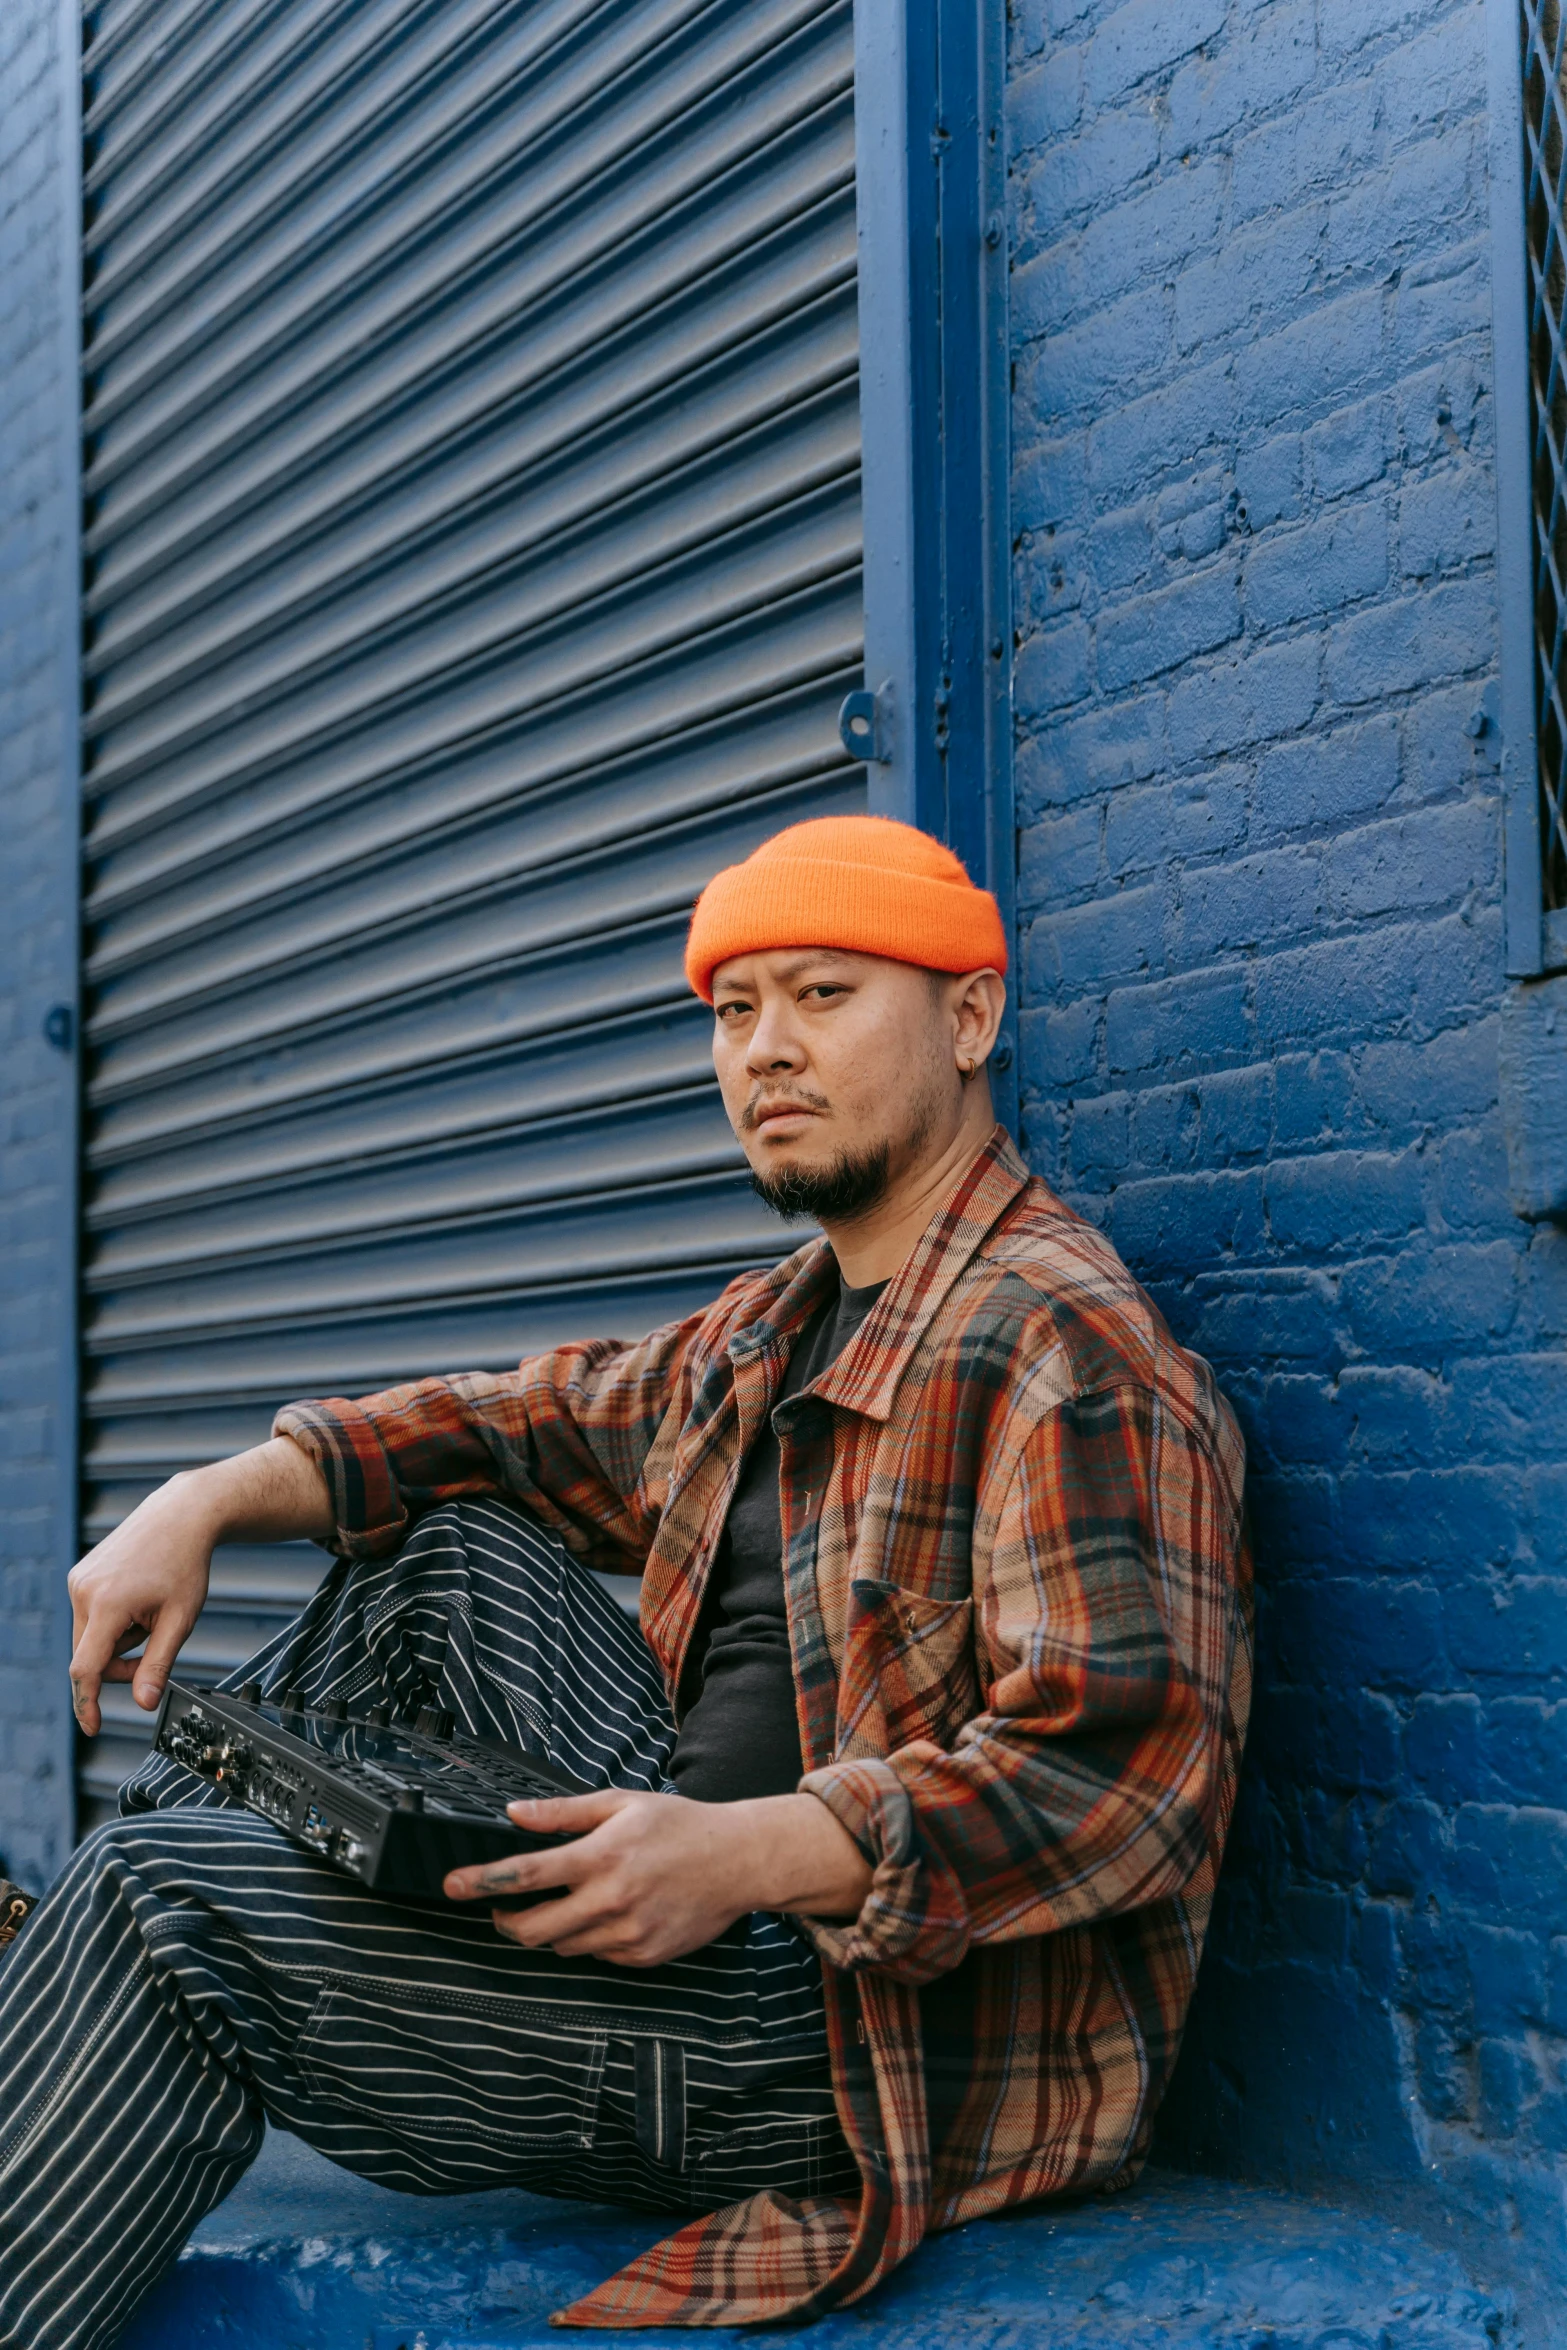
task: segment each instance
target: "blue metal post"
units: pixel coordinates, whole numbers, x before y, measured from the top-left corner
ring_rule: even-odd
[[[58,1574],[52,1617],[51,1662],[62,1693],[52,1779],[59,1790],[57,1845],[61,1860],[75,1839],[75,1726],[64,1692],[73,1638],[66,1575],[77,1554],[79,1519],[80,1365],[78,1307],[81,1021],[80,1015],[81,827],[81,447],[80,424],[82,237],[82,16],[80,0],[58,0],[59,49],[60,317],[59,503],[64,519],[58,583],[61,837],[68,845],[58,875],[60,959],[56,980],[57,1012],[63,1012],[62,1084],[67,1088],[66,1151],[55,1206],[59,1295],[68,1301],[69,1327],[61,1332],[55,1401],[56,1547]]]
[[[1543,969],[1543,901],[1534,665],[1535,655],[1526,238],[1522,107],[1523,81],[1519,0],[1488,0],[1489,154],[1497,505],[1498,509],[1497,567],[1504,823],[1506,963],[1510,976],[1531,977]]]
[[[857,0],[856,100],[866,688],[877,696],[880,758],[869,763],[870,806],[945,837],[998,898],[1010,924],[1016,886],[1011,781],[1009,546],[1007,524],[1007,354],[1003,144],[1004,14],[989,0]],[[1016,1049],[1010,1020],[993,1068],[1007,1121],[1015,1122]]]
[[[911,227],[912,178],[922,169],[911,156],[910,128],[919,53],[929,9],[924,0],[857,0],[855,11],[855,109],[866,684],[886,709],[881,759],[868,768],[871,811],[918,823],[931,794],[931,744],[919,710],[922,680],[916,636],[916,449],[923,435],[913,401],[916,331]]]

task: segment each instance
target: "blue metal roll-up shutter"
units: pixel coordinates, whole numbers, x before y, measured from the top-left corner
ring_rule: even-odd
[[[785,821],[865,804],[836,732],[840,697],[862,674],[851,12],[845,0],[109,0],[87,12],[84,1521],[95,1539],[166,1474],[261,1439],[280,1401],[511,1360],[572,1334],[638,1334],[779,1252],[782,1235],[751,1195],[710,1076],[706,1016],[684,991],[679,950],[701,882]],[[223,1553],[188,1663],[216,1673],[296,1607],[322,1567],[306,1546]],[[146,1733],[124,1693],[82,1772],[83,1823],[94,1817]]]

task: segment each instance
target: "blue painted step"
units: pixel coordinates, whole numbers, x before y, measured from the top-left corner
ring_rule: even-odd
[[[1150,2175],[1128,2196],[972,2226],[933,2240],[868,2303],[790,2337],[825,2350],[1134,2350],[1505,2350],[1513,2335],[1510,2306],[1469,2284],[1455,2257],[1401,2228],[1278,2193],[1168,2174]],[[276,2132],[257,2165],[226,2205],[208,2219],[126,2337],[121,2350],[547,2350],[586,2338],[550,2329],[548,2315],[676,2224],[600,2206],[559,2202],[511,2191],[446,2199],[407,2198],[356,2180]],[[700,2341],[693,2334],[653,2328],[628,2338],[650,2350]]]

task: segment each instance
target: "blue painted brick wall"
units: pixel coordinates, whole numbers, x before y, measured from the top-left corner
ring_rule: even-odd
[[[70,1197],[72,1065],[42,1039],[42,1021],[52,1002],[73,992],[67,885],[74,850],[67,832],[62,680],[62,539],[71,517],[61,470],[63,236],[56,9],[50,0],[6,0],[0,11],[0,685],[0,835],[4,844],[5,914],[0,926],[0,1495],[0,1862],[34,1885],[51,1875],[70,1847],[69,1733],[63,1667],[60,1576],[70,1530],[63,1524],[60,1398],[70,1326],[69,1263],[62,1250],[62,1208]]]
[[[1496,1091],[1502,960],[1497,742],[1478,712],[1496,663],[1484,11],[1478,0],[1020,1],[1012,26],[1014,443],[1025,1140],[1033,1165],[1108,1229],[1181,1335],[1216,1361],[1249,1438],[1260,1579],[1261,1678],[1246,1790],[1197,2016],[1163,2141],[1176,2158],[1287,2179],[1371,2182],[1472,2234],[1502,2273],[1567,2280],[1567,1232],[1510,1217]]]

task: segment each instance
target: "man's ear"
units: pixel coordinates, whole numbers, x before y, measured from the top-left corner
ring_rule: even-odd
[[[960,1058],[983,1063],[993,1049],[1006,1005],[1005,981],[994,968],[986,967],[960,977],[953,1000],[955,1050]]]

